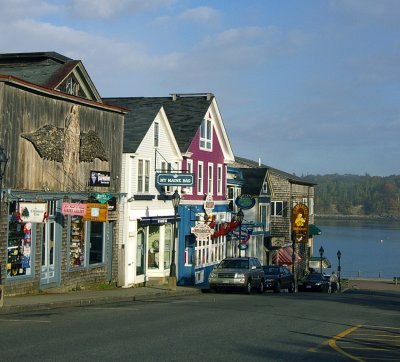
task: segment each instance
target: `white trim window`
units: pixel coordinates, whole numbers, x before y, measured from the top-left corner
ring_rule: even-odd
[[[187,160],[187,172],[189,173],[193,173],[193,160]],[[193,187],[189,186],[185,188],[187,189],[186,194],[192,195],[193,193]]]
[[[214,171],[213,173],[214,167],[213,163],[208,163],[208,176],[207,174],[208,180],[208,193],[209,195],[213,195],[213,177]]]
[[[272,201],[271,204],[271,216],[278,216],[282,217],[284,214],[284,205],[283,201]]]
[[[161,172],[164,173],[170,173],[172,169],[172,167],[171,163],[170,163],[163,161],[161,163]],[[161,187],[164,192],[172,192],[172,186],[163,186]]]
[[[223,166],[222,164],[218,164],[217,167],[217,195],[222,195],[223,179]]]
[[[202,195],[203,193],[203,178],[204,168],[203,163],[202,161],[198,161],[198,166],[197,183],[197,194]]]
[[[148,160],[139,159],[138,162],[138,166],[137,187],[137,192],[149,192],[149,188],[150,182],[149,183],[150,175],[150,161]]]
[[[199,145],[200,149],[205,150],[212,151],[212,132],[213,134],[212,120],[210,119],[203,119],[203,120],[200,127],[200,141]]]
[[[159,141],[160,131],[159,133],[160,129],[159,124],[158,122],[154,122],[154,147],[157,148],[159,147]]]

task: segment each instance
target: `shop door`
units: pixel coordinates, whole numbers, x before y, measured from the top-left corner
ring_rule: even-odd
[[[55,220],[47,220],[44,226],[44,230],[42,238],[42,250],[41,273],[41,285],[44,285],[57,282],[58,280],[58,271],[57,273],[58,266],[56,261],[60,258],[57,258],[58,249],[56,241],[56,224]]]

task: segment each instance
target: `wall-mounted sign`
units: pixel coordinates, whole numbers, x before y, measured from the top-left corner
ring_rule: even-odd
[[[19,217],[22,222],[26,222],[41,223],[45,222],[45,220],[47,216],[47,203],[27,203],[21,202],[19,205]]]
[[[62,207],[62,214],[67,215],[74,215],[83,216],[86,214],[87,206],[86,204],[80,203],[63,202]]]
[[[207,194],[204,204],[204,209],[207,215],[211,215],[212,212],[215,206],[215,201],[214,203],[213,196],[211,194]]]
[[[246,210],[249,209],[253,208],[256,202],[254,197],[251,196],[246,194],[245,194],[238,196],[235,200],[235,204],[242,209]]]
[[[110,172],[104,171],[99,171],[92,170],[90,173],[89,185],[91,186],[100,187],[110,187]]]
[[[108,208],[107,204],[93,203],[87,203],[87,209],[86,213],[83,217],[84,222],[85,221],[92,221],[105,222],[107,221],[108,213]]]
[[[193,186],[194,184],[194,174],[192,173],[156,173],[156,186]]]
[[[295,235],[295,241],[300,242],[308,242],[308,234],[309,214],[309,210],[307,206],[303,204],[299,203],[294,206],[292,210],[292,231]]]

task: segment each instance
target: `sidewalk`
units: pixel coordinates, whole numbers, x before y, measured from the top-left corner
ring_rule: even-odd
[[[3,307],[0,307],[0,315],[25,311],[39,310],[88,305],[102,304],[120,302],[146,300],[156,298],[163,298],[192,295],[201,293],[201,289],[193,287],[182,287],[178,286],[175,290],[169,290],[167,286],[150,286],[148,287],[126,288],[116,288],[101,290],[92,290],[74,291],[62,293],[56,293],[46,292],[32,295],[14,296],[5,296],[3,300]]]

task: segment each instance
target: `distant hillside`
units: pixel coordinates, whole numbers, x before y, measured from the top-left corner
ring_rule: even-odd
[[[333,174],[320,176],[309,175],[302,178],[308,181],[318,184],[315,189],[315,210],[317,215],[339,215],[372,216],[395,217],[400,217],[400,175],[396,175],[385,177],[371,176],[343,175]]]

